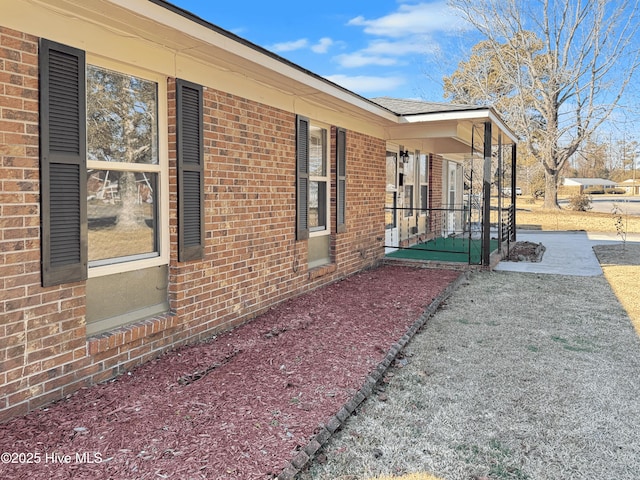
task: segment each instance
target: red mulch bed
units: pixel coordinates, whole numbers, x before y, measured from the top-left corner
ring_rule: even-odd
[[[58,403],[0,425],[0,452],[20,452],[32,455],[16,459],[40,463],[20,464],[0,463],[0,478],[5,479],[229,479],[263,479],[276,477],[302,446],[306,445],[315,432],[353,396],[390,349],[438,295],[461,273],[452,271],[413,268],[404,266],[386,266],[359,274],[281,304],[247,324],[199,345],[177,349],[112,381],[82,390]]]

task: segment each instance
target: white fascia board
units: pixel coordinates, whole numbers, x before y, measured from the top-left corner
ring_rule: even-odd
[[[470,110],[463,110],[444,112],[439,112],[402,116],[403,120],[407,123],[416,123],[421,122],[426,123],[446,121],[484,121],[489,120],[494,124],[514,143],[518,143],[517,137],[495,112],[490,109],[472,109]]]
[[[489,110],[489,116],[490,120],[510,139],[513,144],[518,144],[518,138],[516,135],[504,122],[493,110]]]
[[[452,122],[462,120],[480,120],[489,118],[488,111],[484,110],[458,110],[460,111],[439,112],[409,115],[403,116],[407,123],[416,123],[423,122],[421,123],[442,122]]]

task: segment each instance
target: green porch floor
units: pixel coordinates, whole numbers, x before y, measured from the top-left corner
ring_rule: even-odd
[[[387,257],[394,258],[451,262],[458,262],[465,263],[469,262],[469,248],[471,248],[471,264],[480,264],[482,260],[481,251],[482,241],[479,239],[473,239],[457,237],[440,237],[427,242],[418,244],[408,248],[403,248],[387,254]],[[490,251],[495,251],[498,247],[498,240],[490,240]]]

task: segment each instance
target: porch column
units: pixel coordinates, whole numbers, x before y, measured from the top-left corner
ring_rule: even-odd
[[[497,147],[498,161],[498,174],[497,183],[498,199],[497,197],[498,205],[498,221],[497,225],[498,237],[498,250],[502,252],[502,243],[504,235],[503,226],[503,190],[505,186],[503,182],[504,178],[504,162],[503,155],[502,134],[498,130],[498,143]]]
[[[491,165],[492,129],[491,122],[485,122],[484,127],[484,161],[483,184],[483,229],[482,252],[482,265],[487,266],[490,264],[490,239],[491,183]]]
[[[517,147],[516,143],[512,143],[511,162],[511,170],[512,174],[511,181],[512,203],[513,213],[513,224],[511,230],[511,241],[516,242],[516,210],[517,212],[516,204],[517,200],[516,189],[516,159]]]

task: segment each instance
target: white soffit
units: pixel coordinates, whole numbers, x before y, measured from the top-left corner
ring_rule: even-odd
[[[403,116],[401,122],[428,124],[442,122],[450,122],[454,124],[471,122],[470,123],[490,121],[494,125],[504,134],[507,136],[510,142],[503,138],[503,143],[517,143],[517,137],[495,113],[490,109],[471,109],[469,110],[461,110],[446,112],[438,112]],[[498,132],[492,130],[492,136],[496,137]]]

